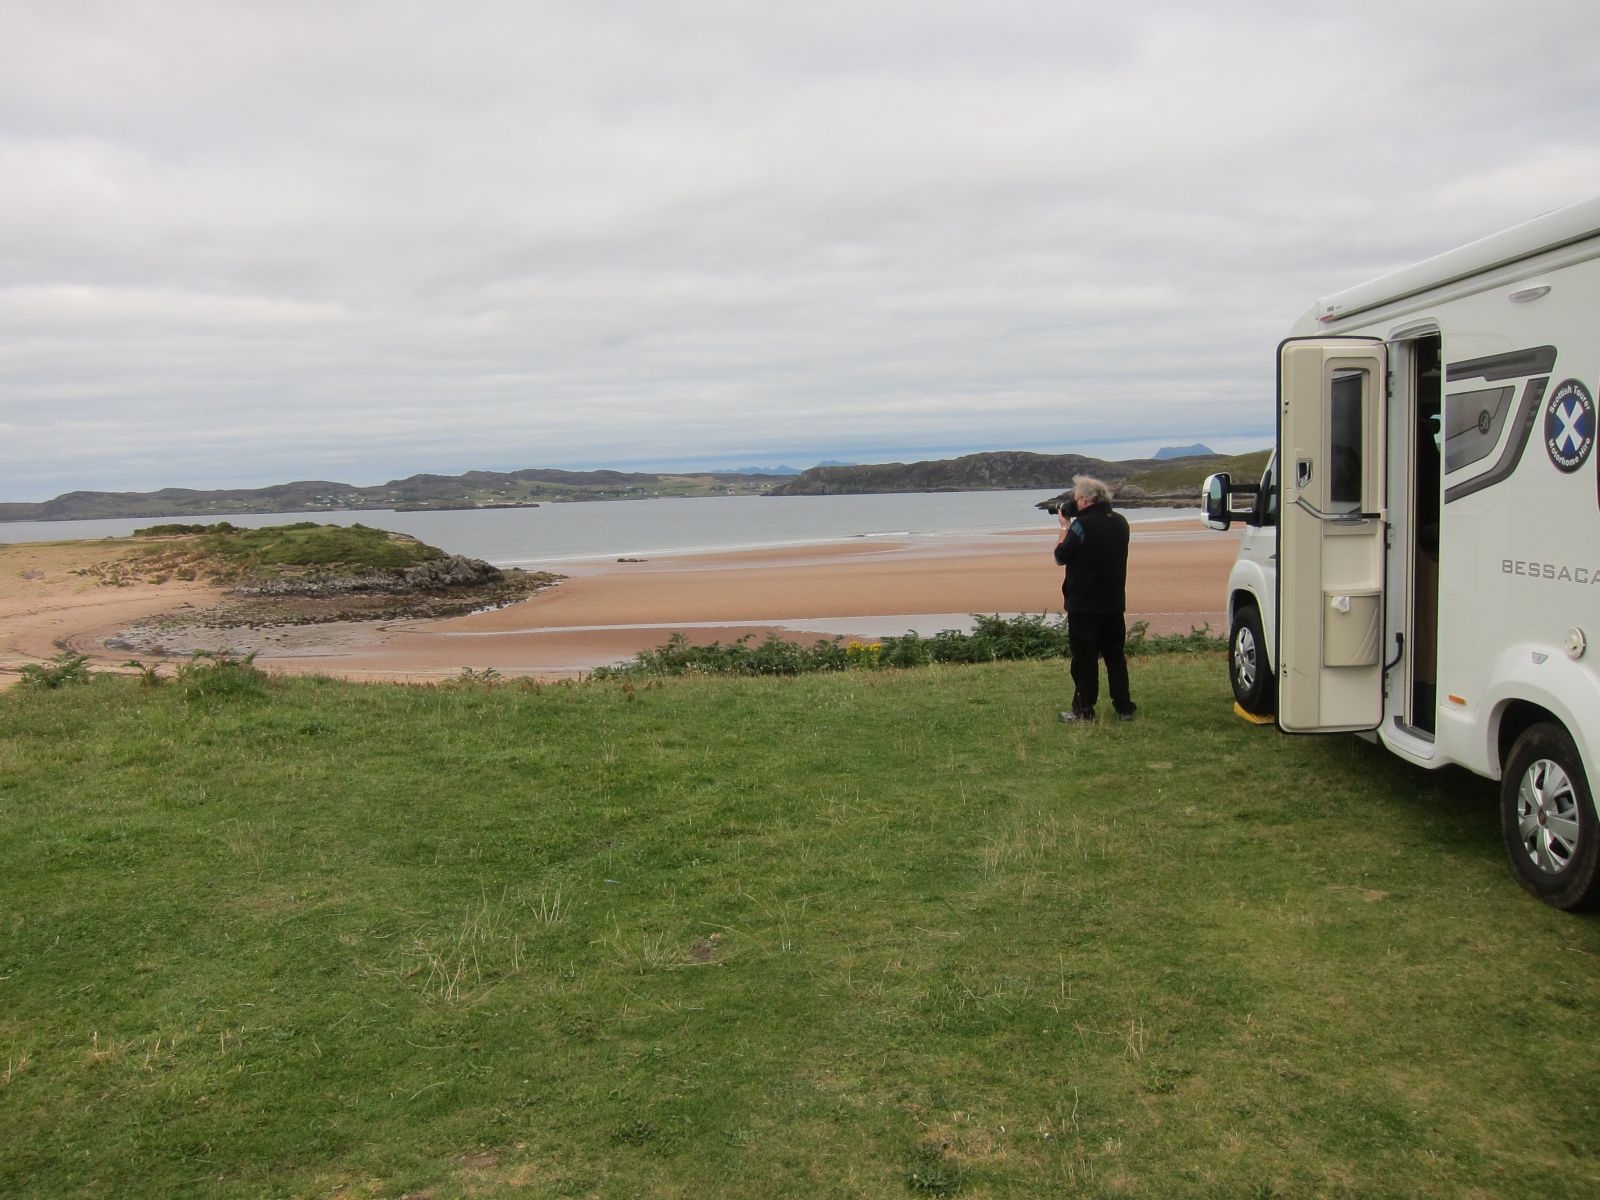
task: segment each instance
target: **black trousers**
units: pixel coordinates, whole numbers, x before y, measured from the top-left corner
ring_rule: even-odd
[[[1130,714],[1136,710],[1131,699],[1125,653],[1126,630],[1124,614],[1068,613],[1068,636],[1071,659],[1070,673],[1074,683],[1073,711],[1084,716],[1092,714],[1099,697],[1099,662],[1104,659],[1108,689],[1113,707],[1118,714]]]

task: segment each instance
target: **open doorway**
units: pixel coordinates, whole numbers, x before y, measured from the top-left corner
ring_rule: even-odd
[[[1439,573],[1442,463],[1442,388],[1440,336],[1436,334],[1410,342],[1414,407],[1410,508],[1412,514],[1410,627],[1411,633],[1411,684],[1408,725],[1431,736],[1436,732]]]

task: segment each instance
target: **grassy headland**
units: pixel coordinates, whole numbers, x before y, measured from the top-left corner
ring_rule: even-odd
[[[1056,492],[1069,487],[1075,474],[1091,474],[1113,485],[1119,507],[1197,505],[1203,480],[1212,472],[1229,471],[1239,481],[1258,481],[1272,452],[1265,450],[1239,455],[1206,455],[1167,460],[1110,461],[1073,454],[1053,455],[1011,451],[975,454],[948,460],[813,468],[771,489],[771,495],[830,495],[901,492],[1040,488]]]
[[[1175,655],[1134,665],[1141,721],[1072,730],[1054,722],[1067,682],[1059,662],[767,678],[544,686],[362,687],[311,679],[142,687],[127,679],[0,695],[0,1195],[11,1196],[1140,1196],[1589,1196],[1600,1188],[1600,1062],[1590,1044],[1600,1000],[1600,928],[1524,897],[1502,863],[1490,784],[1418,772],[1353,739],[1289,739],[1235,720],[1218,655]]]
[[[225,583],[303,578],[315,572],[364,573],[401,570],[446,557],[444,552],[410,536],[360,525],[340,526],[306,522],[247,530],[222,522],[210,525],[190,524],[157,525],[134,531],[135,539],[153,539],[137,549],[131,563],[149,572],[186,570]]]

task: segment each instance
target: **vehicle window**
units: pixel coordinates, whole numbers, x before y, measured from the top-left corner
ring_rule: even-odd
[[[1278,519],[1278,493],[1275,460],[1269,466],[1261,480],[1254,508],[1249,523],[1261,527],[1275,527]]]
[[[1360,369],[1337,370],[1332,378],[1328,457],[1328,509],[1330,513],[1360,512],[1362,496],[1363,405],[1369,372]]]
[[[1495,449],[1512,405],[1513,387],[1507,386],[1499,388],[1453,392],[1445,398],[1444,444],[1445,469],[1448,474],[1485,458]]]

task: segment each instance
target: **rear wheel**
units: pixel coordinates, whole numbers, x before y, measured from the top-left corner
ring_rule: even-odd
[[[1243,605],[1235,613],[1229,638],[1229,675],[1235,697],[1241,708],[1254,715],[1266,715],[1272,713],[1275,700],[1275,680],[1268,662],[1259,611],[1252,605]]]
[[[1504,767],[1502,782],[1502,828],[1507,849],[1522,886],[1545,901],[1564,910],[1592,908],[1600,901],[1600,837],[1592,796],[1575,744],[1562,725],[1541,722],[1519,736]]]

